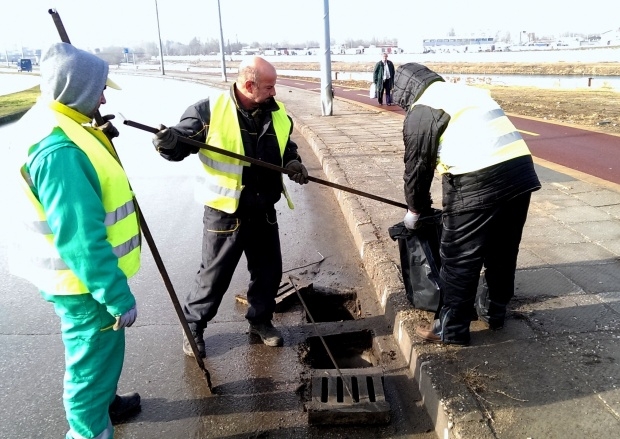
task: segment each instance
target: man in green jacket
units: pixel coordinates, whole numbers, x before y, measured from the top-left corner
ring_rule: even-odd
[[[69,427],[66,439],[113,438],[112,423],[140,410],[140,396],[136,393],[117,395],[116,391],[124,360],[126,327],[132,326],[137,316],[136,301],[126,280],[138,271],[140,264],[140,231],[131,190],[128,181],[109,140],[119,134],[108,121],[100,127],[92,125],[92,120],[100,105],[105,104],[104,89],[119,87],[108,78],[108,64],[96,56],[65,43],[51,45],[41,58],[41,96],[36,105],[22,118],[24,141],[19,145],[20,165],[18,182],[22,190],[16,198],[16,213],[24,227],[19,234],[20,249],[9,258],[13,273],[26,278],[38,287],[44,299],[53,304],[56,314],[60,317],[62,337],[65,348],[64,404]]]
[[[393,63],[388,60],[388,53],[382,53],[382,60],[375,65],[373,76],[373,81],[376,87],[376,94],[379,105],[383,105],[383,96],[385,91],[386,100],[386,104],[391,107],[392,103],[391,91],[394,83],[395,69]]]

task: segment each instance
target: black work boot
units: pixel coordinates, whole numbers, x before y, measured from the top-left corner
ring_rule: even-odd
[[[205,358],[206,356],[204,337],[204,329],[199,327],[194,323],[190,323],[188,324],[194,340],[197,346],[198,352],[201,358]],[[194,353],[191,347],[190,343],[183,331],[183,350],[184,354],[190,357],[194,357]]]
[[[121,395],[116,395],[109,407],[109,413],[110,419],[113,424],[122,422],[141,411],[141,399],[139,394],[135,392]]]
[[[283,339],[281,333],[278,329],[274,327],[271,321],[260,323],[250,323],[249,330],[250,334],[255,334],[259,336],[265,345],[273,347],[282,346],[283,344]]]

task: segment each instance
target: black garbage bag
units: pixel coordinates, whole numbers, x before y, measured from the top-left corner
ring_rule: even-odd
[[[442,227],[441,218],[442,210],[434,209],[430,215],[421,216],[413,230],[407,229],[402,221],[388,228],[390,238],[398,242],[402,275],[407,297],[414,307],[419,309],[436,312],[440,303],[439,273],[441,266],[441,261],[439,251]]]

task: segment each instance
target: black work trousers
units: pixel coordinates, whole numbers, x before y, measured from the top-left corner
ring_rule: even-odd
[[[245,317],[252,323],[262,323],[272,319],[275,308],[275,300],[282,276],[282,260],[278,226],[276,212],[273,206],[266,210],[230,214],[205,206],[203,222],[202,262],[195,279],[195,285],[186,297],[183,310],[190,326],[199,329],[204,329],[215,316],[243,253],[245,253],[250,279],[247,295],[249,306]]]
[[[483,266],[488,294],[489,308],[485,311],[493,320],[495,324],[503,324],[507,306],[514,294],[514,283],[518,252],[532,193],[525,193],[497,206],[444,216],[440,252],[442,264],[440,275],[440,283],[442,304],[438,314],[441,326],[440,333],[442,340],[446,343],[468,344],[470,340],[469,326],[474,314],[474,304],[481,272]]]

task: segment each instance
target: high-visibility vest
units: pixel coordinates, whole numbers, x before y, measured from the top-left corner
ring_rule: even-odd
[[[205,172],[204,177],[196,189],[196,199],[203,204],[226,213],[233,213],[237,210],[243,186],[242,182],[243,166],[251,166],[247,162],[201,148],[198,154]],[[241,155],[245,155],[235,103],[229,95],[222,93],[212,105],[209,129],[206,139],[206,144]],[[285,151],[291,127],[291,123],[281,102],[276,101],[280,109],[271,113],[272,121],[279,147],[281,159]],[[283,192],[291,209],[294,207],[283,182]]]
[[[458,175],[483,169],[521,156],[530,155],[530,151],[521,135],[498,104],[491,98],[486,90],[468,86],[458,86],[443,82],[435,82],[429,86],[413,105],[423,105],[443,110],[450,115],[449,125],[440,138],[437,171],[442,174],[447,173]]]
[[[65,135],[87,155],[95,170],[101,186],[103,208],[106,212],[105,221],[107,239],[118,259],[118,266],[128,278],[133,276],[140,268],[140,231],[134,199],[125,173],[119,162],[107,137],[101,131],[81,125],[90,121],[89,118],[56,101],[50,104],[57,127],[61,128]],[[82,294],[90,292],[73,271],[69,269],[54,245],[54,235],[49,226],[43,207],[32,191],[32,182],[24,164],[20,170],[19,183],[25,195],[18,204],[17,209],[24,226],[20,240],[23,245],[20,251],[10,257],[11,272],[32,282],[41,290],[50,294],[61,295]]]

